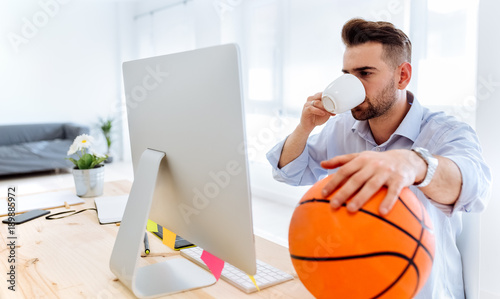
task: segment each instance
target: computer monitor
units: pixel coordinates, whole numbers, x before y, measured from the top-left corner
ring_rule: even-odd
[[[131,61],[123,64],[124,84],[127,102],[127,111],[134,172],[134,181],[109,265],[116,276],[139,297],[155,296],[208,285],[215,282],[213,275],[182,257],[140,268],[136,266],[148,218],[221,259],[252,275],[256,273],[256,264],[248,168],[245,139],[244,116],[241,87],[239,51],[237,45],[229,44],[185,52]]]

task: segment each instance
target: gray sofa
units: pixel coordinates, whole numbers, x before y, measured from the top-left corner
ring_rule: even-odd
[[[5,175],[34,172],[63,168],[71,168],[74,166],[72,162],[66,159],[68,149],[76,137],[81,134],[89,134],[89,128],[86,126],[68,123],[47,123],[43,124],[7,125],[0,126],[0,175]]]

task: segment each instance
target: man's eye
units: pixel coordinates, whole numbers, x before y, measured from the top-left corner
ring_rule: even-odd
[[[367,76],[371,74],[371,72],[361,71],[360,74],[362,76]]]

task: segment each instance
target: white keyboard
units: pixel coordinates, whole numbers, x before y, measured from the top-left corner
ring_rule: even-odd
[[[257,272],[254,278],[257,284],[261,290],[268,287],[293,279],[293,276],[257,259]],[[256,287],[246,273],[226,262],[222,271],[221,276],[222,279],[243,291],[243,292],[250,293],[257,291]],[[193,248],[181,249],[180,254],[193,262],[207,270],[209,270],[201,258],[201,256],[203,249],[199,247],[191,247]]]

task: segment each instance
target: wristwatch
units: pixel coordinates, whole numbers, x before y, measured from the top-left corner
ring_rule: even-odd
[[[431,181],[434,175],[438,165],[438,159],[433,156],[427,149],[419,147],[418,147],[411,149],[413,151],[421,158],[424,160],[427,165],[427,170],[426,175],[424,179],[420,184],[414,186],[419,187],[424,187],[428,185]]]

